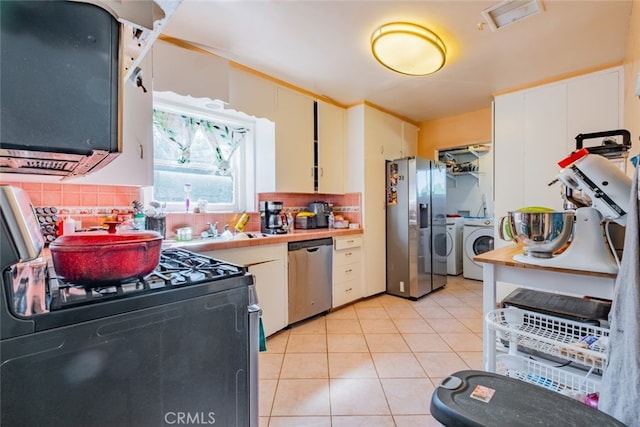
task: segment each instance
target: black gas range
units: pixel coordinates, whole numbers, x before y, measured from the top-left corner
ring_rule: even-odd
[[[0,326],[2,338],[6,338],[43,331],[171,303],[212,293],[222,292],[239,285],[245,287],[253,285],[253,278],[244,267],[179,248],[170,248],[162,250],[159,263],[153,272],[145,276],[120,282],[103,284],[87,283],[78,284],[66,281],[57,276],[50,261],[46,269],[44,290],[39,292],[29,291],[38,288],[34,283],[13,280],[12,305],[2,310],[2,322]],[[18,275],[14,270],[19,266],[13,266],[6,271],[4,280],[7,284]],[[27,309],[38,305],[38,294],[45,302],[38,311]],[[25,275],[30,279],[34,275]]]
[[[153,272],[143,277],[137,278],[122,282],[94,286],[69,282],[56,277],[54,271],[49,269],[54,275],[49,281],[51,299],[50,304],[50,311],[55,311],[95,304],[154,293],[160,293],[183,287],[243,276],[247,274],[246,268],[220,260],[179,248],[170,248],[162,250],[159,263]]]
[[[43,242],[33,207],[24,190],[0,184],[0,267],[2,280],[0,294],[0,426],[151,426],[174,425],[178,419],[188,419],[196,423],[230,426],[258,426],[258,359],[261,314],[253,277],[244,267],[178,248],[164,249],[155,270],[146,276],[118,283],[95,284],[75,284],[61,280],[42,257]]]

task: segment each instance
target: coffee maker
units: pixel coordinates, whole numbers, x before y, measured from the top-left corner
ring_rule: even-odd
[[[287,232],[282,219],[283,202],[277,201],[260,201],[261,232],[267,234],[284,234]]]

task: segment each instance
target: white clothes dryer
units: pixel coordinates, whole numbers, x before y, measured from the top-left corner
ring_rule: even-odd
[[[463,254],[463,277],[475,280],[483,280],[483,265],[472,260],[476,256],[494,249],[494,222],[493,218],[466,217],[464,221],[463,236],[463,243],[464,247]]]
[[[462,255],[463,247],[463,238],[464,218],[460,217],[447,217],[446,224],[447,270],[447,275],[460,275],[463,271],[463,259]]]

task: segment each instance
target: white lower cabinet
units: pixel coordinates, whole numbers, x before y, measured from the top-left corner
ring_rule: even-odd
[[[288,307],[287,244],[278,245],[270,245],[204,252],[205,255],[218,259],[245,266],[254,277],[260,307],[262,308],[262,318],[265,336],[269,336],[287,327]]]
[[[349,303],[363,297],[361,251],[362,253],[362,237],[358,236],[347,236],[334,239],[332,290],[332,307],[338,307]]]

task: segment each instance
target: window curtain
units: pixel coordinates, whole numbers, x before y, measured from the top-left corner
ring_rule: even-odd
[[[231,164],[230,160],[240,145],[244,142],[248,129],[243,127],[235,127],[200,118],[154,109],[153,115],[154,136],[162,147],[158,147],[164,157],[177,156],[174,160],[181,165],[191,162],[191,148],[195,138],[202,137],[210,147],[213,154],[207,161],[212,162],[214,173],[218,175],[231,175]]]

